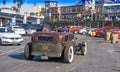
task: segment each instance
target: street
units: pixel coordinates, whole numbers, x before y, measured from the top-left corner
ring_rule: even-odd
[[[79,42],[86,41],[88,45],[88,51],[87,55],[84,56],[80,55],[74,55],[74,59],[72,63],[70,64],[64,63],[58,58],[51,58],[48,60],[41,60],[40,57],[35,57],[33,60],[29,61],[25,60],[24,55],[24,47],[26,43],[30,41],[30,37],[29,36],[25,36],[24,39],[24,43],[23,41],[22,45],[18,45],[4,46],[0,46],[0,72],[120,72],[120,42],[119,40],[118,44],[111,44],[110,41],[105,41],[104,38],[94,38],[94,39],[88,36],[80,35],[75,35],[75,37],[77,37]]]

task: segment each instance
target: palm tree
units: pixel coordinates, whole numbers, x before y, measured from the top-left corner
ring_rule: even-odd
[[[19,11],[17,7],[16,6],[12,6],[12,8],[14,11],[18,13]]]
[[[20,3],[22,5],[23,4],[23,0],[13,0],[13,3]]]
[[[23,4],[23,0],[13,0],[13,3],[17,3],[18,12],[20,12],[20,9]]]
[[[36,10],[36,3],[34,3],[33,6],[33,11],[35,14]]]
[[[6,4],[6,0],[3,0],[2,2],[5,7]]]

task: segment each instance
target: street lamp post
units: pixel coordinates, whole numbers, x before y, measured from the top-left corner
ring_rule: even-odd
[[[59,5],[58,9],[58,13],[59,21],[61,20],[61,7]]]
[[[96,15],[94,14],[95,12],[95,0],[92,0],[92,11],[91,9],[92,20],[94,20],[94,18],[92,18]]]
[[[93,14],[93,21],[96,21],[96,11],[94,9]]]

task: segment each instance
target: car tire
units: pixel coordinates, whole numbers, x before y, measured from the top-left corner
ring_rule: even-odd
[[[85,35],[87,33],[84,32],[81,34]]]
[[[22,44],[17,44],[19,46]]]
[[[2,44],[2,40],[0,38],[0,46],[4,45]]]
[[[32,60],[33,58],[32,54],[31,53],[31,45],[27,44],[26,45],[24,49],[24,53],[26,61],[27,60]]]
[[[87,46],[83,46],[82,48],[81,46],[81,55],[86,55],[87,53]]]
[[[73,61],[74,53],[73,46],[67,46],[64,51],[64,62],[67,63],[71,63]]]
[[[101,38],[104,37],[100,34],[98,34],[97,37]]]
[[[74,34],[77,34],[79,32],[75,31],[74,30]]]

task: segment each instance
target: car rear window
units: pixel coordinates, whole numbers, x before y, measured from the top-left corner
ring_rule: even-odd
[[[53,37],[45,36],[38,36],[38,40],[41,41],[53,41],[55,39]]]

